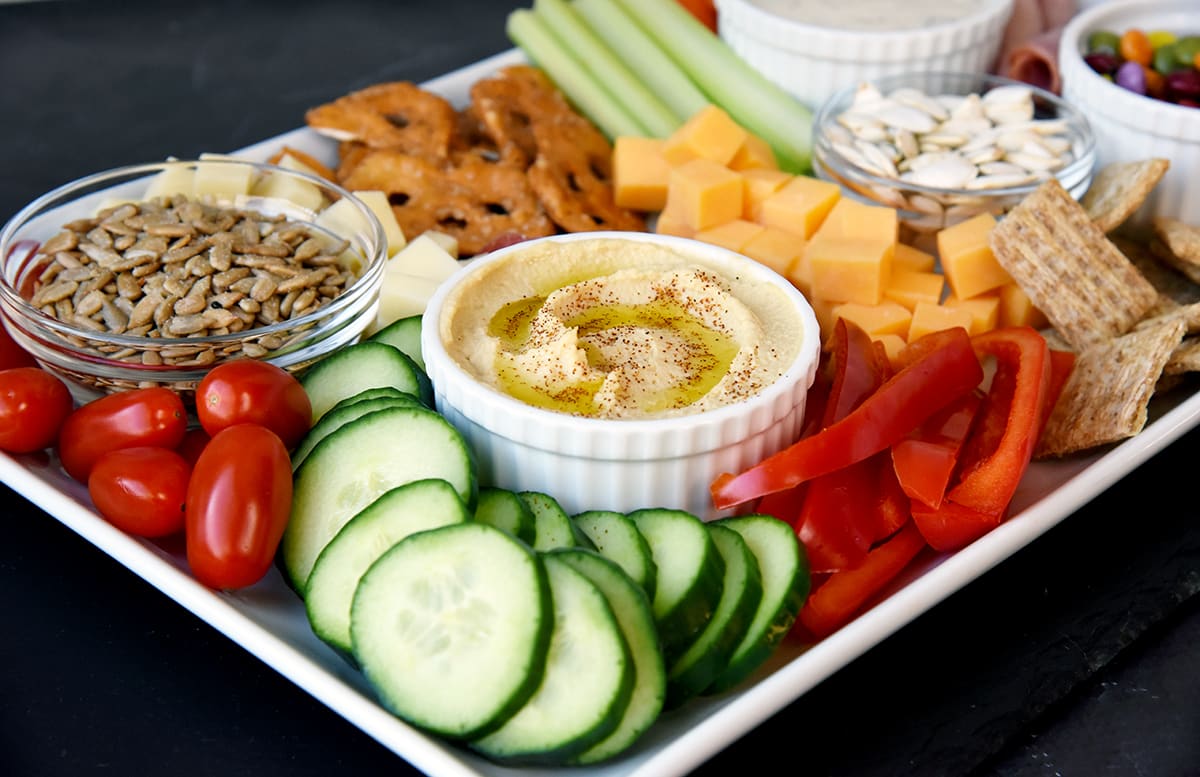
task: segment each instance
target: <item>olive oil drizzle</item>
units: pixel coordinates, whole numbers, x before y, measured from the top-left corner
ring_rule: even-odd
[[[565,326],[577,328],[579,340],[591,367],[606,373],[611,369],[604,354],[605,344],[623,341],[621,349],[630,352],[633,361],[669,358],[677,362],[665,368],[684,377],[680,382],[652,392],[633,387],[639,396],[640,414],[651,415],[689,406],[710,392],[728,371],[739,347],[734,338],[709,326],[680,302],[668,295],[661,295],[646,303],[585,306],[563,322]],[[604,378],[572,384],[559,392],[532,383],[516,370],[513,355],[522,353],[529,344],[533,323],[546,298],[535,296],[512,302],[501,308],[489,323],[488,334],[500,340],[502,356],[497,366],[500,389],[528,404],[553,410],[587,416],[601,415],[596,398]],[[672,343],[671,347],[655,348],[656,339]],[[636,381],[638,370],[627,373]]]

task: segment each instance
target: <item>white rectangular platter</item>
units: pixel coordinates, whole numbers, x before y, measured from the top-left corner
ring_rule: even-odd
[[[1040,536],[1200,422],[1200,395],[1177,392],[1154,400],[1150,423],[1137,437],[1087,456],[1033,464],[1021,484],[1009,521],[954,555],[926,555],[861,616],[833,635],[810,648],[786,642],[773,659],[739,689],[721,696],[701,698],[667,714],[625,755],[608,763],[589,768],[524,770],[529,773],[651,777],[672,777],[688,773],[914,619]],[[301,602],[275,569],[258,585],[236,593],[217,593],[194,581],[181,553],[154,542],[133,538],[111,526],[94,512],[84,487],[68,478],[53,458],[44,455],[0,456],[0,480],[241,646],[418,769],[434,777],[496,777],[514,772],[422,734],[380,707],[360,673],[312,634]],[[425,84],[459,104],[465,102],[470,83],[500,66],[522,59],[512,50]],[[264,159],[285,144],[332,160],[333,144],[304,128],[237,152],[249,158]]]

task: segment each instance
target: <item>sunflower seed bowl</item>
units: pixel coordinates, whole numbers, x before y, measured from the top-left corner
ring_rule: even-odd
[[[819,177],[837,182],[856,198],[898,209],[902,225],[914,240],[985,211],[999,217],[1050,177],[1056,177],[1073,197],[1080,198],[1090,184],[1095,167],[1095,138],[1084,114],[1051,92],[1019,82],[986,74],[945,72],[923,72],[885,76],[842,89],[823,103],[813,119],[814,170]]]
[[[225,158],[141,164],[105,171],[68,183],[36,199],[12,217],[0,232],[0,313],[13,338],[45,367],[65,378],[81,398],[135,387],[168,386],[188,396],[208,370],[224,360],[259,358],[294,372],[358,338],[375,316],[387,249],[382,227],[368,206],[341,188],[308,172]]]

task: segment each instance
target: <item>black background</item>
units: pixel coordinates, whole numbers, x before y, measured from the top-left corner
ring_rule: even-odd
[[[1187,775],[1200,773],[1200,598],[1200,535],[1194,473],[1200,456],[1200,433],[1190,433],[1038,540],[877,647],[708,762],[698,773],[722,775],[765,760],[788,773],[820,775]],[[126,163],[236,149],[302,125],[304,109],[370,83],[391,79],[425,80],[510,47],[502,29],[510,4],[480,0],[428,2],[136,2],[54,0],[0,6],[0,219],[6,219],[32,198],[78,176]],[[358,775],[415,773],[405,762],[7,487],[0,486],[0,775]]]

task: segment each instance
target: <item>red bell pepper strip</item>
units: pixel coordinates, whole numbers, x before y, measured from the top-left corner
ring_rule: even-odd
[[[1042,428],[1043,415],[1052,375],[1050,349],[1041,334],[1029,327],[1008,327],[973,336],[972,343],[978,353],[995,357],[995,372],[971,433],[964,444],[956,480],[947,492],[947,498],[957,504],[985,514],[1000,514],[1006,510],[1019,482],[1030,462]]]
[[[1040,439],[1052,412],[1069,378],[1074,366],[1076,355],[1072,352],[1051,349],[1050,353],[1051,361],[1051,374],[1050,383],[1047,393],[1041,425],[1038,435]]]
[[[935,509],[940,505],[950,482],[962,447],[967,437],[984,395],[978,390],[964,395],[932,416],[910,435],[892,445],[890,452],[893,471],[905,495]]]
[[[879,532],[878,506],[879,500],[878,458],[874,456],[811,480],[795,526],[799,538],[805,547],[812,572],[834,572],[851,568],[861,564]]]
[[[911,513],[911,500],[904,492],[886,452],[876,455],[882,459],[878,469],[880,478],[876,511],[878,517],[877,532],[873,539],[873,544],[890,537],[910,521]]]
[[[884,543],[871,550],[864,561],[856,567],[832,574],[812,591],[802,608],[797,621],[812,637],[819,639],[831,634],[850,620],[868,601],[901,573],[925,546],[925,541],[911,522]]]
[[[957,327],[927,335],[910,345],[916,356],[843,419],[771,456],[739,474],[725,473],[717,477],[710,487],[714,505],[720,510],[732,507],[842,468],[886,449],[940,409],[977,386],[984,375],[965,329]]]
[[[824,408],[821,428],[827,427],[847,416],[867,398],[878,390],[886,378],[884,371],[885,360],[880,362],[874,340],[859,326],[839,317],[829,343],[828,358],[832,377],[828,398]]]
[[[912,505],[912,516],[913,522],[926,542],[934,549],[943,552],[950,552],[960,549],[1002,523],[1004,515],[1003,511],[991,513],[977,510],[946,500],[936,509],[914,501]]]

